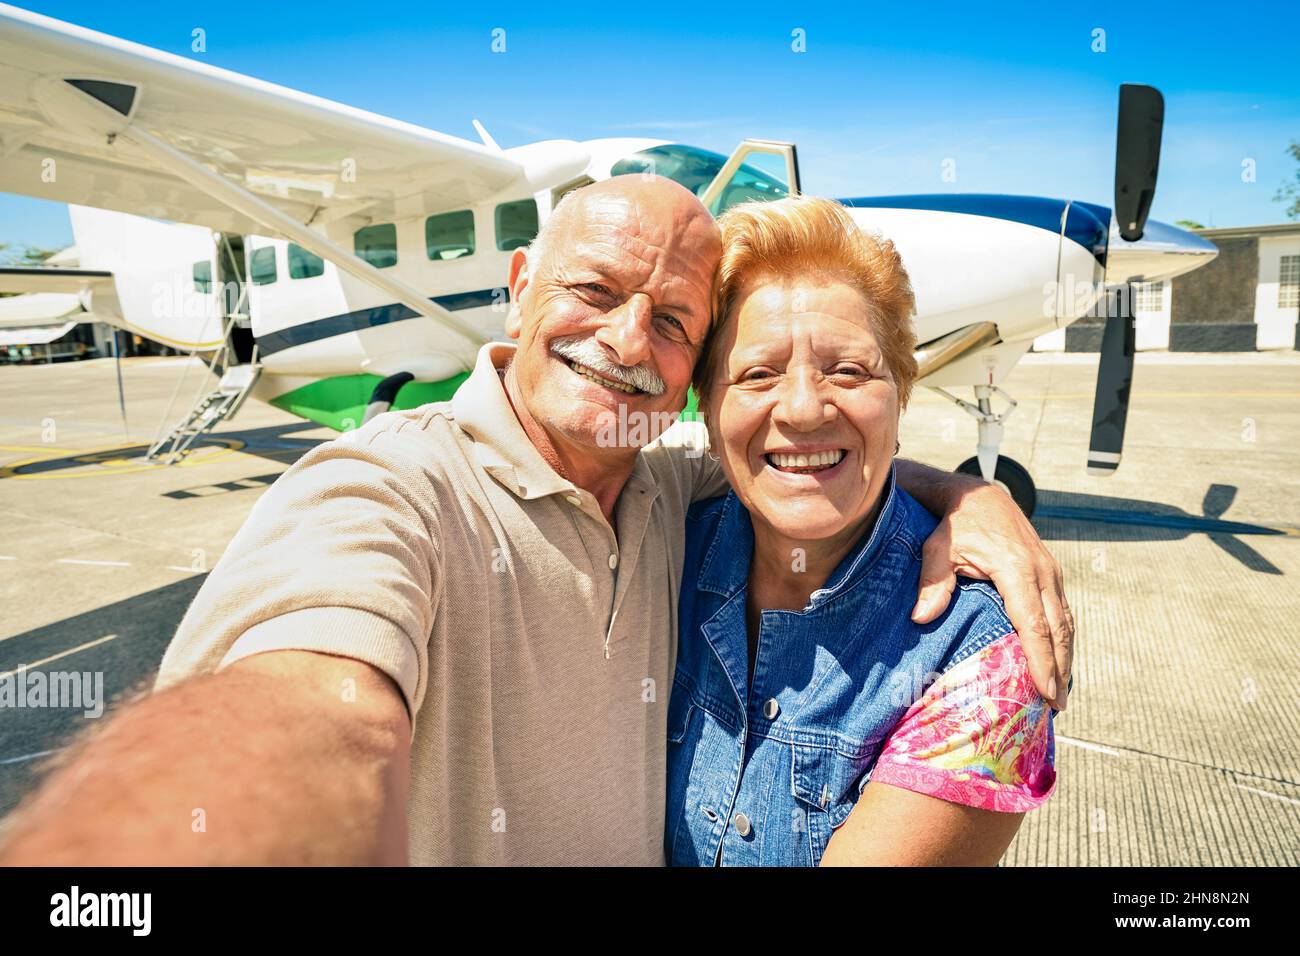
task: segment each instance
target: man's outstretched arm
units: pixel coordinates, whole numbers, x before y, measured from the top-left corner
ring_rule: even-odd
[[[215,674],[196,678],[130,706],[68,751],[62,764],[10,819],[0,843],[0,865],[299,865],[406,864],[410,722],[402,694],[389,677],[367,663],[320,653],[284,650],[252,655]]]
[[[1058,710],[1064,710],[1073,655],[1074,621],[1065,594],[1060,567],[1019,507],[1002,489],[979,478],[940,471],[913,461],[897,459],[897,474],[900,485],[941,521],[924,545],[920,589],[912,617],[918,624],[932,621],[946,609],[958,575],[990,580],[1003,597],[1008,615],[1020,636],[1037,690]]]

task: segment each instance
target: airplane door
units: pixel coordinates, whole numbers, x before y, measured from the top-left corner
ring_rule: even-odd
[[[244,239],[242,235],[227,233],[217,235],[217,249],[218,273],[222,298],[223,320],[229,327],[229,338],[239,364],[252,361],[254,341],[251,329],[251,307],[248,294]]]
[[[715,217],[737,204],[752,201],[768,201],[790,195],[800,195],[801,189],[796,147],[793,143],[747,139],[740,144],[700,196],[701,200]]]

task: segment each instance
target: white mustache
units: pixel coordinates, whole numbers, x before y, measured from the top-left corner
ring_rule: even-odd
[[[551,351],[558,356],[583,366],[604,377],[632,387],[653,396],[662,395],[666,388],[664,382],[655,372],[643,365],[625,366],[612,361],[603,347],[591,337],[569,336],[553,340],[550,344]]]

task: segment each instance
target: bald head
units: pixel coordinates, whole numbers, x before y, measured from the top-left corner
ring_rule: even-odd
[[[721,254],[721,236],[711,216],[693,193],[670,179],[634,173],[595,183],[569,194],[552,213],[528,252],[516,250],[510,264],[511,309],[505,331],[520,343],[507,374],[507,386],[527,428],[532,421],[546,434],[546,442],[572,470],[580,459],[627,464],[636,447],[611,447],[601,431],[611,415],[625,421],[629,415],[670,416],[683,408],[696,360],[711,324],[711,285]]]
[[[554,245],[571,241],[576,226],[596,221],[615,222],[621,218],[630,222],[647,221],[673,225],[687,245],[695,246],[702,255],[716,264],[721,252],[720,234],[712,217],[694,193],[675,181],[661,176],[637,173],[618,176],[590,184],[567,194],[544,223],[528,250],[530,269],[536,270]]]

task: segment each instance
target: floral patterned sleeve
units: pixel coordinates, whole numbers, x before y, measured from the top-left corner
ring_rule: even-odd
[[[1022,812],[1036,808],[1049,797],[1055,788],[1053,712],[1035,689],[1018,636],[1013,632],[950,668],[908,710],[886,741],[870,779],[956,803],[1000,812]]]

